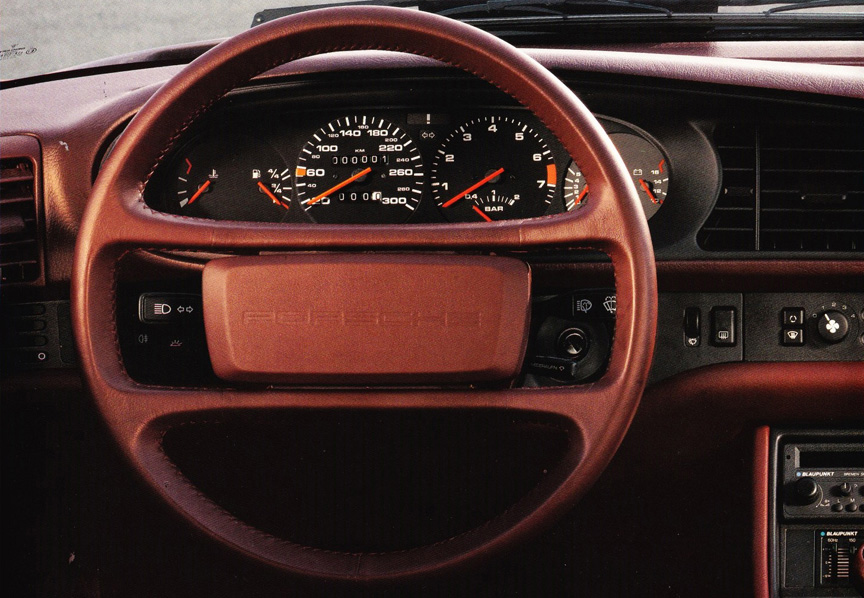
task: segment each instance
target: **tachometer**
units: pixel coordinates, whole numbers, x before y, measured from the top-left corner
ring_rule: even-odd
[[[557,185],[557,170],[553,154],[540,134],[528,125],[508,116],[487,116],[469,121],[455,130],[445,139],[433,158],[431,169],[431,185],[434,197],[443,215],[450,221],[489,221],[540,216],[547,212]]]
[[[357,115],[340,118],[331,122],[314,133],[301,150],[295,173],[298,202],[313,220],[320,223],[396,224],[406,221],[415,210],[421,198],[424,173],[420,152],[407,134],[394,124],[377,117]]]

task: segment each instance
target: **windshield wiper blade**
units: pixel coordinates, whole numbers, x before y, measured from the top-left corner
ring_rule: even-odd
[[[642,3],[638,0],[488,0],[484,2],[477,2],[473,0],[360,0],[321,4],[314,4],[262,10],[254,15],[252,27],[281,17],[326,7],[367,5],[416,8],[421,11],[458,18],[475,17],[491,17],[512,16],[506,13],[516,13],[522,16],[552,16],[564,18],[588,14],[659,13],[670,17],[673,11],[657,4],[669,3],[673,5],[702,6],[708,5],[716,10],[717,0],[646,0]]]
[[[468,15],[479,15],[490,16],[501,15],[508,12],[517,12],[524,15],[528,13],[536,15],[541,14],[566,17],[589,13],[618,13],[626,11],[661,13],[671,17],[672,11],[664,7],[632,0],[487,0],[486,2],[456,6],[435,11],[439,15],[464,18]]]
[[[827,7],[856,6],[864,6],[864,0],[802,0],[787,4],[771,8],[763,12],[763,14],[773,14],[783,12],[808,9]]]
[[[311,4],[261,10],[254,15],[251,28],[282,17],[309,11],[316,9],[345,6],[359,6],[363,5],[376,6],[383,6],[407,8],[417,7],[423,10],[422,6],[428,2],[428,0],[362,0],[358,1],[350,1],[320,4]]]

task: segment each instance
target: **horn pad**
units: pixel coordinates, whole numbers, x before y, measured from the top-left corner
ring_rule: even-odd
[[[510,258],[484,256],[306,254],[215,259],[207,264],[203,276],[204,315],[208,346],[214,370],[221,379],[242,382],[345,385],[358,384],[433,384],[499,381],[515,377],[520,369],[526,346],[530,308],[530,270],[524,262]]]

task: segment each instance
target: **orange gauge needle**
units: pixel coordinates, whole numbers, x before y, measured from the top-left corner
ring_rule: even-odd
[[[447,208],[466,195],[477,189],[501,174],[504,172],[504,168],[502,167],[482,179],[465,190],[459,193],[442,205],[443,208]]]
[[[190,205],[196,201],[205,191],[210,185],[211,181],[208,179],[196,192],[190,199],[187,205]]]
[[[643,189],[652,201],[652,202],[657,203],[657,199],[644,179],[639,179],[640,184]]]
[[[368,167],[363,170],[355,174],[348,178],[322,193],[314,197],[307,202],[307,205],[312,205],[324,198],[364,176],[371,172],[371,167]]]
[[[266,195],[273,201],[273,203],[281,206],[287,210],[290,207],[281,201],[260,181],[257,182],[258,186],[263,192]]]
[[[589,187],[587,184],[579,195],[576,200],[575,204],[580,204],[589,191]]]
[[[489,217],[481,210],[475,205],[476,206],[472,206],[474,211],[476,212],[484,219],[488,222],[492,222],[492,219]]]

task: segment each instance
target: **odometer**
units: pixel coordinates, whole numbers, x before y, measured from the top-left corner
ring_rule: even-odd
[[[314,133],[301,150],[295,170],[295,184],[298,202],[313,220],[320,223],[392,224],[405,222],[415,210],[421,198],[424,173],[420,153],[408,135],[396,125],[381,118],[361,115],[340,118],[329,123]]]
[[[527,124],[507,116],[488,116],[469,121],[455,130],[445,139],[433,158],[431,169],[433,195],[442,213],[450,221],[473,222],[536,217],[546,213],[554,195],[558,178],[554,157],[542,136]]]

